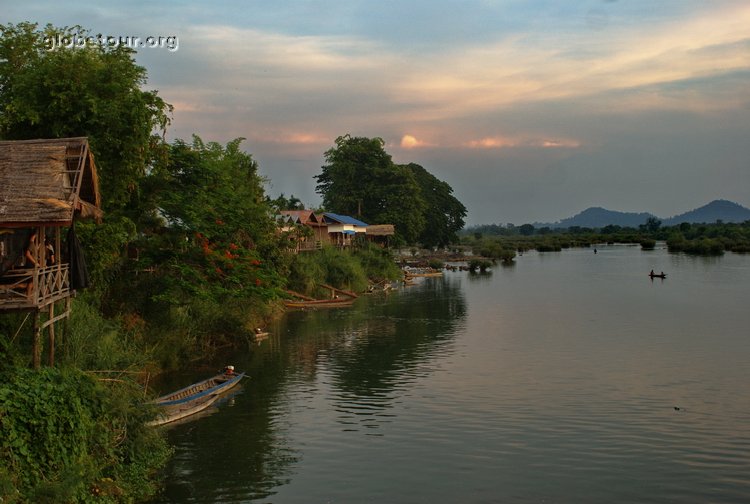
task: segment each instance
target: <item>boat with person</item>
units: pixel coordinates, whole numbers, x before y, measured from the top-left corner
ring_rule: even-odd
[[[187,417],[204,410],[215,402],[225,393],[237,385],[246,373],[234,373],[234,366],[227,366],[223,372],[209,378],[157,398],[149,403],[158,407],[160,411],[156,419],[148,423],[153,426],[163,425]]]
[[[654,278],[659,278],[664,279],[666,278],[666,274],[663,272],[657,274],[653,270],[649,273],[649,277],[653,279]]]

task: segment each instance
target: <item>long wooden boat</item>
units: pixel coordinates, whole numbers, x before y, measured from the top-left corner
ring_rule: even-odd
[[[666,278],[666,274],[664,273],[656,274],[654,273],[650,273],[649,275],[652,279],[655,278],[659,278],[664,279]]]
[[[405,278],[428,277],[439,277],[443,276],[442,271],[437,270],[430,268],[420,268],[408,267],[403,269],[404,274]]]
[[[405,277],[409,278],[424,277],[442,277],[443,273],[438,271],[436,272],[431,272],[413,273],[409,272],[405,273]]]
[[[321,308],[326,308],[347,307],[351,306],[358,295],[353,292],[340,289],[327,285],[321,283],[321,287],[331,290],[332,297],[324,299],[317,299],[289,290],[285,291],[290,295],[299,299],[285,300],[284,303],[285,307],[290,308],[314,309]]]
[[[347,298],[336,298],[334,299],[308,300],[289,300],[284,302],[284,305],[288,308],[309,308],[313,309],[322,308],[348,307],[352,305],[355,299]]]
[[[221,373],[210,378],[193,384],[155,399],[150,403],[159,407],[161,413],[148,425],[157,426],[172,422],[197,413],[211,406],[221,395],[237,385],[246,373],[231,374]]]

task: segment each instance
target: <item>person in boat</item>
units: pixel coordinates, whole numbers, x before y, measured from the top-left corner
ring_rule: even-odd
[[[224,372],[225,376],[229,377],[234,376],[235,373],[233,365],[229,365],[224,368]]]
[[[655,276],[654,270],[653,269],[651,270],[649,275],[651,276]]]

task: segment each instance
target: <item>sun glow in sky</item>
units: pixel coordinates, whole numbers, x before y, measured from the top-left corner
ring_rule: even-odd
[[[136,58],[149,71],[148,85],[175,107],[169,137],[189,139],[192,134],[222,142],[244,136],[244,148],[258,160],[271,195],[293,194],[309,205],[320,204],[313,181],[336,137],[346,134],[383,138],[396,163],[416,162],[450,184],[469,211],[468,223],[555,221],[594,205],[622,211],[649,211],[665,218],[722,197],[750,206],[750,4],[744,0],[641,0],[527,1],[507,0],[379,2],[351,1],[282,2],[195,1],[99,3],[91,1],[67,2],[64,10],[52,1],[14,3],[3,7],[3,22],[30,21],[58,26],[80,25],[98,34],[179,37],[179,51],[143,47]]]

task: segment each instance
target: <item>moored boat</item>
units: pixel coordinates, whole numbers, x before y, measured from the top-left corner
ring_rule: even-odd
[[[241,379],[245,376],[245,372],[235,374],[232,369],[228,372],[223,372],[207,379],[154,399],[151,403],[160,409],[159,416],[148,424],[154,426],[172,422],[194,414],[207,408],[217,400],[223,394],[238,384]]]
[[[317,299],[289,290],[285,291],[291,296],[298,298],[283,301],[286,308],[291,308],[312,309],[323,308],[350,307],[358,297],[356,293],[321,284],[321,287],[331,290],[331,297],[326,299]]]
[[[337,298],[335,299],[309,300],[293,300],[285,301],[284,304],[287,308],[308,308],[312,309],[323,308],[350,307],[353,303],[355,299],[347,298]]]

